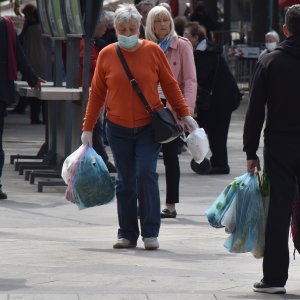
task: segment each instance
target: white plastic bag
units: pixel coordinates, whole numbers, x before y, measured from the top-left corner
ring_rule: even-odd
[[[72,166],[74,162],[78,160],[79,157],[83,152],[85,146],[83,145],[81,145],[81,146],[67,157],[64,162],[62,168],[61,176],[66,184],[68,184],[72,174],[71,171]]]
[[[186,141],[188,149],[196,163],[198,163],[198,164],[202,162],[206,156],[209,150],[209,144],[206,133],[205,132],[203,128],[198,128],[190,133],[186,139]]]
[[[235,196],[230,205],[228,209],[224,215],[221,221],[221,223],[225,228],[225,232],[228,233],[233,233],[235,229],[236,223],[236,196]]]

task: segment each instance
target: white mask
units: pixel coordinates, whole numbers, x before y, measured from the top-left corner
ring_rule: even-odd
[[[273,42],[269,43],[265,43],[265,45],[268,51],[272,51],[277,47],[277,43],[276,42]]]

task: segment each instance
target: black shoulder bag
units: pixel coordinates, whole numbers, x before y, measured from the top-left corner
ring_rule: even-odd
[[[212,85],[210,91],[201,87],[198,84],[197,93],[197,98],[196,100],[197,108],[203,110],[208,110],[210,107],[211,97],[213,94],[216,80],[217,74],[219,67],[220,58],[220,54],[217,54],[217,62],[216,67],[213,78]]]
[[[140,98],[146,109],[150,115],[152,119],[152,124],[154,131],[154,141],[161,143],[167,143],[175,139],[182,134],[183,130],[181,126],[177,123],[172,113],[168,108],[164,108],[153,110],[152,109],[147,101],[138,84],[132,74],[122,53],[118,44],[116,42],[115,47],[118,55],[125,70],[131,84],[137,94]]]

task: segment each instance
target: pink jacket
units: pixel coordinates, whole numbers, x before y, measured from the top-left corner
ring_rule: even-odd
[[[193,52],[193,48],[191,44],[188,39],[178,36],[172,37],[172,39],[168,48],[166,52],[166,56],[171,68],[173,74],[178,83],[186,101],[190,109],[190,113],[193,114],[194,112],[197,90],[197,81],[195,65]],[[170,108],[170,104],[166,105]]]

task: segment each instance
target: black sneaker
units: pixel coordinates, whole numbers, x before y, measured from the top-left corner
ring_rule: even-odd
[[[211,168],[211,164],[209,159],[205,158],[200,164],[196,163],[197,162],[193,159],[191,160],[190,165],[192,170],[196,173],[200,175],[204,175],[208,174],[208,173]]]
[[[166,208],[167,209],[163,209],[161,212],[161,218],[176,218],[177,214],[176,210],[172,211],[170,211],[170,210]]]
[[[224,166],[226,167],[213,167],[209,170],[207,174],[209,175],[220,174],[229,174],[230,172],[230,167],[228,166]]]
[[[253,291],[256,292],[262,293],[275,294],[284,294],[286,293],[286,289],[284,287],[276,286],[272,286],[266,283],[262,280],[260,282],[254,283],[253,287]]]
[[[0,200],[8,199],[7,198],[7,194],[5,193],[0,189]]]

